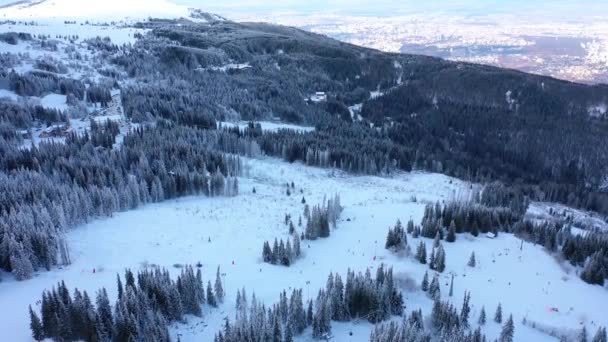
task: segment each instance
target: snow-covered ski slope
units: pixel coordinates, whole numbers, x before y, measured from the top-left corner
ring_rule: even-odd
[[[130,0],[126,1],[116,0],[32,0],[30,1],[14,2],[13,5],[9,4],[0,8],[0,18],[15,20],[28,20],[49,19],[53,18],[60,19],[64,19],[85,18],[89,20],[118,20],[127,19],[138,20],[145,19],[149,17],[166,18],[187,17],[189,13],[188,7],[175,4],[166,0]]]
[[[408,311],[422,307],[426,315],[430,313],[432,302],[418,287],[428,266],[420,264],[411,257],[394,255],[383,248],[387,230],[398,219],[420,221],[426,204],[468,197],[477,187],[443,175],[424,173],[401,173],[391,177],[351,176],[339,171],[307,167],[298,163],[290,164],[274,159],[246,160],[247,174],[239,180],[240,195],[229,198],[189,197],[146,206],[141,209],[117,214],[111,218],[97,220],[70,232],[68,236],[73,264],[64,268],[40,273],[30,280],[18,283],[5,275],[0,285],[0,328],[6,341],[30,341],[28,305],[35,307],[42,291],[64,280],[69,287],[93,292],[105,286],[113,298],[116,294],[116,274],[127,268],[137,270],[153,264],[168,268],[174,273],[180,273],[174,265],[202,263],[204,281],[213,280],[218,264],[225,273],[226,301],[219,309],[206,310],[203,318],[189,317],[187,323],[172,326],[171,334],[176,340],[179,333],[181,341],[211,341],[226,317],[234,318],[234,304],[237,289],[245,288],[267,304],[275,303],[282,289],[302,288],[305,296],[315,297],[319,288],[325,285],[329,271],[344,274],[348,268],[361,271],[371,267],[373,272],[380,262],[393,267]],[[516,324],[515,341],[557,341],[551,337],[522,323],[523,318],[540,326],[573,331],[585,324],[590,332],[608,324],[605,307],[608,302],[608,291],[604,288],[586,284],[560,264],[540,246],[524,243],[509,234],[501,234],[495,239],[459,235],[455,244],[443,242],[447,256],[447,267],[441,278],[442,299],[448,298],[449,278],[454,273],[454,303],[459,308],[465,290],[471,291],[471,321],[476,323],[480,307],[484,304],[489,318],[484,330],[491,341],[500,333],[500,325],[491,320],[498,302],[502,302],[504,314],[513,313]],[[291,214],[295,225],[303,210],[302,197],[311,205],[321,202],[324,196],[339,193],[345,210],[330,238],[303,242],[304,257],[288,268],[266,264],[260,260],[263,241],[288,237],[288,228],[284,223],[284,214]],[[334,341],[367,341],[373,325],[362,321],[349,323],[333,323]],[[477,267],[473,269],[466,265],[472,250],[477,256]],[[294,181],[295,190],[287,197],[285,184]],[[311,333],[308,329],[297,341],[311,341]],[[408,236],[410,246],[416,247],[419,241]],[[433,242],[425,239],[428,249]]]

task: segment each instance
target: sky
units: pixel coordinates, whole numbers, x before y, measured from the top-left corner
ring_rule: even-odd
[[[456,14],[466,16],[480,16],[498,14],[529,15],[555,16],[565,19],[579,20],[587,16],[608,16],[608,1],[604,0],[429,0],[423,1],[417,0],[276,0],[168,0],[174,3],[198,8],[227,16],[234,14],[262,15],[274,12],[292,12],[299,15],[332,14],[363,16],[390,16],[412,14]],[[0,5],[16,2],[14,0],[0,0]]]
[[[467,16],[479,16],[497,14],[529,15],[558,16],[564,18],[580,19],[585,16],[608,15],[608,1],[602,0],[430,0],[426,1],[414,0],[334,0],[327,1],[315,0],[227,0],[219,2],[215,0],[171,0],[176,3],[202,8],[208,11],[226,15],[231,13],[248,12],[252,14],[262,14],[270,12],[292,12],[303,15],[316,14],[332,12],[336,14],[353,15],[389,16],[420,13],[444,13],[449,13]]]

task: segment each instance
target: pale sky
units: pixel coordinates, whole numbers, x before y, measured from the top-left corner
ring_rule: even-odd
[[[174,2],[226,14],[230,12],[253,12],[253,14],[261,14],[274,11],[291,11],[303,14],[312,14],[332,12],[337,14],[386,16],[416,13],[434,13],[444,12],[462,15],[513,14],[531,14],[566,17],[571,17],[575,20],[585,16],[608,15],[608,1],[602,0],[429,0],[425,1],[417,0],[332,0],[328,1],[312,0],[228,0],[221,1],[213,0],[171,0]]]

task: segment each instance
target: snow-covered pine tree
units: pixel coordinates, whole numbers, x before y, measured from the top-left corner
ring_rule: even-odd
[[[444,271],[446,266],[445,262],[445,251],[442,245],[440,244],[439,244],[436,255],[435,264],[435,271],[436,269],[440,273]]]
[[[425,273],[423,277],[423,279],[421,283],[421,290],[426,292],[428,289],[429,284],[428,275],[428,271],[425,271]]]
[[[503,326],[502,330],[499,337],[499,342],[513,342],[514,334],[514,324],[512,315],[510,315],[508,319]]]
[[[579,335],[578,342],[588,342],[588,335],[587,330],[585,325],[584,324]]]
[[[44,338],[44,332],[41,320],[40,319],[36,313],[32,310],[31,305],[29,306],[30,320],[30,327],[32,331],[32,337],[37,341],[42,341]]]
[[[472,252],[468,262],[467,265],[468,266],[473,268],[476,267],[476,261],[475,252]]]
[[[501,303],[499,303],[496,310],[494,317],[494,321],[497,323],[502,323],[502,308]]]
[[[469,317],[471,309],[470,308],[470,292],[466,291],[465,290],[464,298],[461,311],[460,314],[460,320],[463,327],[469,327]]]
[[[438,276],[436,275],[435,274],[429,286],[429,290],[428,292],[430,297],[435,300],[439,300],[441,296],[440,286]]]
[[[416,259],[422,264],[426,264],[427,260],[426,255],[426,246],[424,242],[425,241],[420,241],[420,242],[417,249],[416,255]]]
[[[485,306],[482,306],[479,317],[478,322],[479,325],[485,325],[486,321],[486,317]]]
[[[208,281],[206,293],[207,302],[210,306],[215,307],[218,305],[214,294],[212,288],[210,281]]]
[[[593,342],[608,342],[607,337],[606,327],[599,327],[592,341]]]
[[[450,242],[455,242],[456,238],[456,229],[454,221],[452,220],[450,224],[446,238],[446,241],[452,243]]]
[[[298,236],[297,231],[294,235],[294,237],[293,250],[295,259],[299,258],[301,254],[301,243],[299,235]]]
[[[220,266],[217,267],[215,283],[214,285],[215,293],[216,298],[219,303],[222,303],[224,299],[224,290],[222,284],[220,270]]]

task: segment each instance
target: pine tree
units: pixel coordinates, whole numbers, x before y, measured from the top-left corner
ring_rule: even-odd
[[[494,321],[497,323],[502,323],[502,308],[501,303],[499,303],[496,310],[494,317]]]
[[[420,240],[420,244],[418,246],[416,254],[416,259],[422,264],[426,264],[426,246],[424,242]]]
[[[283,342],[293,342],[293,334],[292,329],[290,324],[288,324],[286,328],[285,334],[284,337]]]
[[[206,295],[208,304],[213,307],[217,307],[217,302],[214,294],[212,289],[210,281],[208,281]]]
[[[433,248],[435,248],[439,247],[441,238],[440,233],[438,230],[437,233],[435,235],[433,243]]]
[[[479,235],[479,227],[476,221],[474,222],[473,223],[471,229],[471,234],[476,237]]]
[[[499,342],[513,342],[514,334],[514,324],[512,315],[510,315],[507,321],[503,326],[501,333],[500,332]]]
[[[608,342],[607,339],[607,335],[606,328],[604,327],[599,327],[592,341],[593,342]]]
[[[446,266],[445,263],[445,252],[442,245],[440,244],[437,251],[435,263],[435,271],[436,269],[440,273],[444,271]]]
[[[222,303],[224,299],[224,290],[222,284],[220,270],[220,266],[217,267],[217,268],[215,284],[214,283],[215,294],[216,298],[219,303]]]
[[[428,277],[428,272],[425,271],[425,272],[421,285],[421,289],[426,292],[428,289],[429,284]]]
[[[479,325],[485,325],[486,321],[486,315],[485,308],[486,307],[482,306],[478,321]]]
[[[269,241],[265,241],[263,245],[263,261],[267,263],[271,263],[272,261],[272,251],[268,242]]]
[[[96,312],[97,320],[97,328],[98,334],[101,340],[111,340],[113,335],[112,336],[114,322],[112,314],[112,309],[105,288],[102,288],[97,294],[96,300],[97,314]],[[119,297],[119,301],[121,300]]]
[[[32,331],[32,337],[37,341],[41,341],[45,338],[43,328],[42,322],[40,320],[37,314],[32,310],[31,305],[29,306],[30,320],[30,327]]]
[[[451,221],[448,231],[448,233],[446,237],[446,241],[452,243],[450,242],[455,242],[456,238],[456,229],[454,221]]]
[[[123,286],[121,281],[120,276],[121,275],[117,274],[117,284],[118,294],[118,298],[121,299],[123,295]]]
[[[413,220],[410,219],[407,224],[407,233],[412,234],[414,231],[414,224]]]
[[[588,335],[587,331],[586,326],[583,325],[583,327],[579,335],[579,341],[577,342],[587,342],[588,340]]]
[[[289,224],[289,233],[290,235],[294,234],[295,230],[295,227],[292,221],[290,219]]]
[[[301,243],[299,235],[297,234],[298,233],[294,234],[294,247],[293,245],[294,254],[295,258],[299,258],[301,254]]]
[[[307,325],[308,326],[312,325],[313,321],[313,307],[312,300],[309,300],[308,306],[307,313],[306,317]]]
[[[473,268],[476,267],[476,259],[475,254],[476,253],[472,252],[469,260],[467,264],[468,266]]]
[[[469,325],[470,304],[470,292],[465,292],[464,297],[463,303],[460,315],[460,319],[462,324],[464,327],[468,327]]]
[[[435,275],[429,286],[429,291],[428,291],[431,298],[435,300],[439,300],[441,296],[440,292],[440,287],[439,280],[437,275]]]

